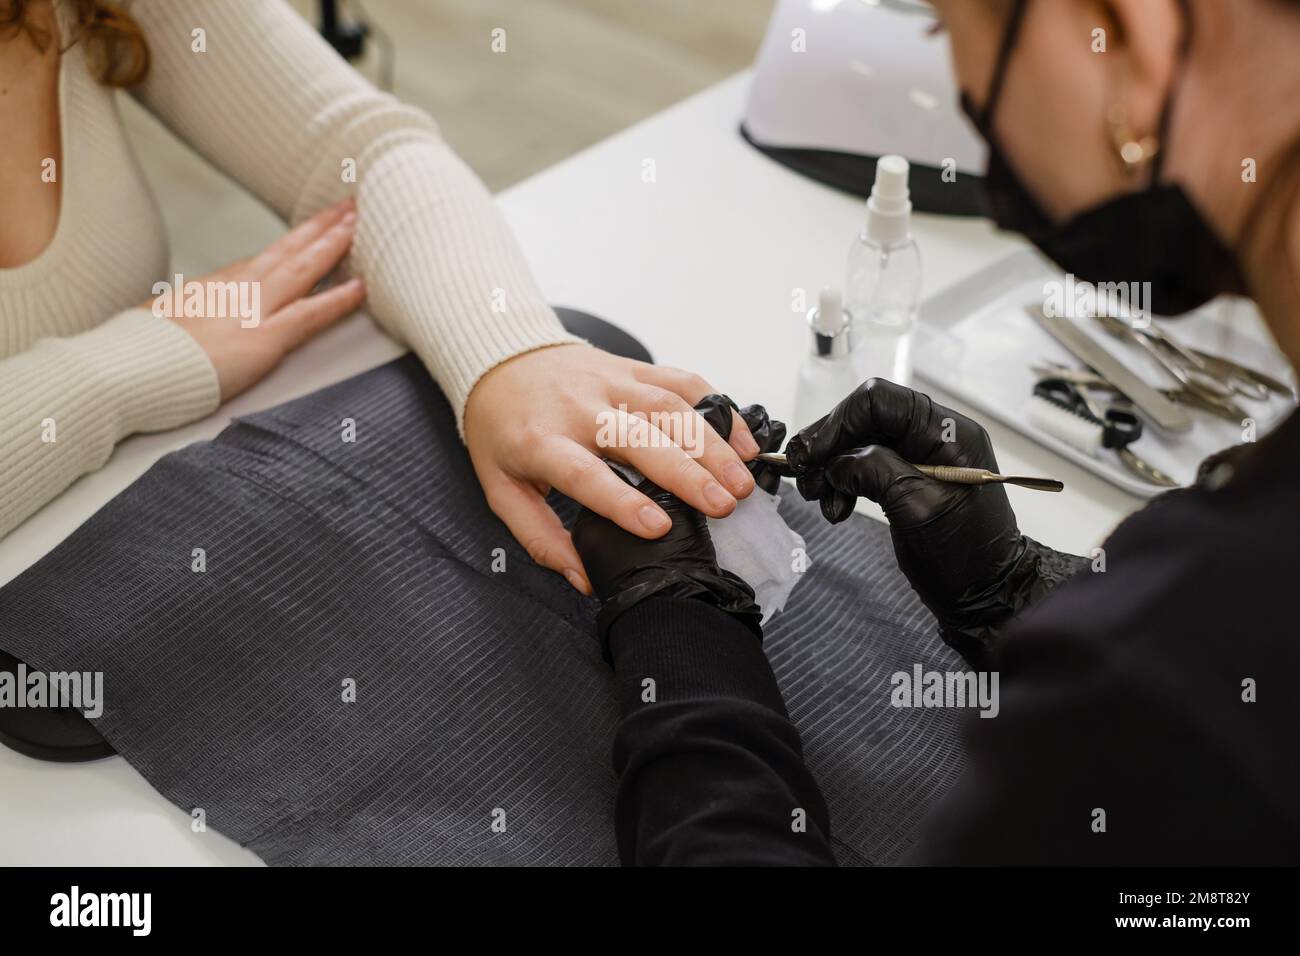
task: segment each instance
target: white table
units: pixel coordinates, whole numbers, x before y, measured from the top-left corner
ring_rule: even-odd
[[[660,362],[697,370],[740,402],[762,401],[777,418],[789,417],[796,373],[806,349],[807,330],[791,307],[793,289],[805,289],[811,302],[822,285],[841,283],[847,245],[861,224],[864,203],[807,181],[757,153],[736,134],[749,76],[742,73],[504,193],[499,199],[551,302],[580,308],[613,320],[641,338]],[[121,757],[79,766],[41,763],[0,748],[0,864],[258,864],[257,857],[214,832],[192,834],[189,816],[163,799]],[[205,420],[166,434],[133,437],[119,446],[106,468],[87,476],[0,543],[0,586],[40,558],[161,456],[184,445],[214,436],[233,418],[306,394],[391,359],[402,350],[358,316],[299,351],[267,380]],[[1093,546],[1140,502],[1001,426],[988,424],[1006,472],[1051,473],[1067,481],[1064,496],[1047,496],[1009,489],[1024,531],[1052,545],[1079,553]],[[985,223],[916,216],[915,230],[924,257],[926,294],[932,293],[1014,248]],[[653,163],[653,182],[642,176]]]

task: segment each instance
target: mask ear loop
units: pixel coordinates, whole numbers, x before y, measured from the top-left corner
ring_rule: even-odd
[[[980,125],[990,132],[994,108],[1001,95],[1001,90],[1004,83],[1011,50],[1018,36],[1027,6],[1027,0],[1014,0],[1007,24],[998,47],[993,72],[984,106],[980,111]]]

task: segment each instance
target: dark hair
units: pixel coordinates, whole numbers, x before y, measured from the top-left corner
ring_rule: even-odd
[[[75,11],[78,28],[76,36],[61,38],[69,46],[80,41],[86,42],[88,63],[93,74],[100,83],[115,87],[128,87],[140,82],[148,72],[150,61],[148,45],[140,28],[121,3],[107,0],[70,0]],[[50,31],[35,24],[30,12],[30,0],[0,0],[0,35],[25,31],[39,49],[44,50],[51,41]]]

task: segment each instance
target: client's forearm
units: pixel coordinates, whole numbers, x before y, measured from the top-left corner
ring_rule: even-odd
[[[799,737],[788,716],[777,684],[756,634],[732,616],[696,599],[662,597],[644,601],[615,620],[609,636],[622,714],[613,761],[620,778],[616,810],[616,828],[620,855],[625,865],[833,865],[827,809],[819,789],[804,763]]]
[[[205,157],[293,224],[352,195],[360,218],[350,252],[350,270],[365,279],[368,312],[388,331],[414,349],[446,394],[460,423],[469,393],[482,375],[507,359],[544,346],[574,342],[544,300],[511,233],[484,184],[451,150],[431,116],[376,90],[352,68],[283,0],[239,4],[224,0],[137,0],[130,11],[150,41],[152,69],[133,95]],[[220,40],[198,58],[190,51],[190,32],[199,23]]]
[[[139,309],[126,311],[80,335],[43,339],[27,350],[0,360],[0,489],[0,539],[81,476],[104,466],[117,443],[132,433],[168,430],[213,412],[220,401],[218,376],[199,344],[172,321]]]

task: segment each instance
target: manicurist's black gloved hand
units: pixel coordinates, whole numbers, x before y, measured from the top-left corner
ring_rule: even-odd
[[[693,597],[704,600],[738,617],[759,635],[760,610],[749,585],[733,574],[720,570],[705,516],[654,483],[644,479],[636,487],[667,512],[673,524],[665,535],[651,541],[629,533],[607,519],[584,508],[572,530],[572,537],[602,607],[597,623],[603,641],[616,617],[651,596]],[[726,395],[710,394],[693,406],[706,422],[725,439],[729,439],[735,408],[751,431],[761,451],[777,451],[787,432],[783,423],[770,420],[763,406],[752,405],[740,410]],[[754,461],[747,464],[758,485],[771,493],[779,485],[780,475],[768,465]]]
[[[735,409],[744,421],[761,452],[779,452],[786,436],[786,425],[782,422],[770,419],[765,407],[755,404],[738,409],[730,398],[724,395],[711,394],[700,400],[693,408],[725,439],[729,439],[733,420],[730,410]],[[780,485],[781,475],[778,469],[760,461],[746,463],[758,486],[769,493],[775,494]]]
[[[938,618],[944,639],[977,667],[985,663],[999,630],[1014,614],[1040,598],[1082,566],[1084,559],[1058,553],[1021,534],[1004,488],[999,484],[968,486],[928,479],[908,463],[998,469],[988,434],[981,425],[911,389],[876,378],[860,386],[822,419],[799,432],[785,449],[791,468],[799,474],[798,489],[807,500],[819,500],[824,517],[833,523],[847,519],[859,495],[879,503],[889,521],[897,560],[917,594]]]
[[[626,531],[610,520],[585,508],[572,528],[572,537],[602,607],[597,620],[602,641],[607,640],[610,627],[619,616],[641,602],[657,595],[701,599],[740,618],[758,634],[761,615],[750,586],[736,576],[720,569],[704,515],[645,478],[636,487],[669,514],[672,524],[667,534],[650,541]]]

